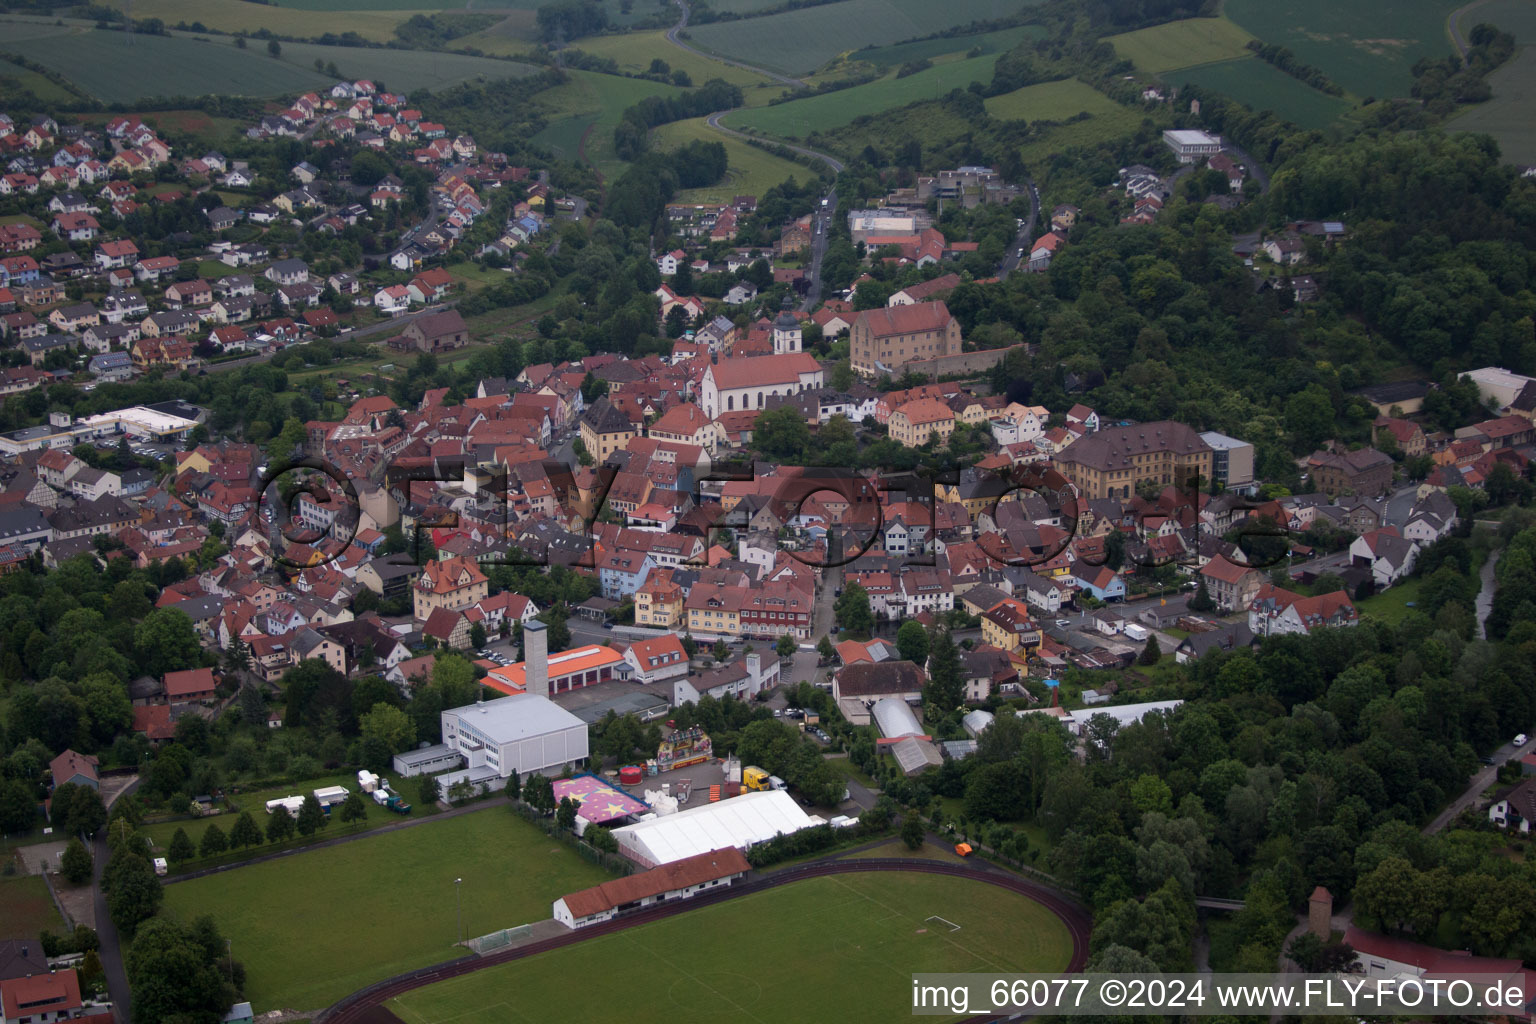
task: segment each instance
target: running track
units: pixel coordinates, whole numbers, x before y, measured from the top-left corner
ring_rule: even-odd
[[[988,883],[1026,896],[1050,910],[1066,925],[1074,947],[1066,972],[1080,972],[1086,964],[1091,920],[1087,910],[1058,891],[990,867],[917,859],[884,859],[870,858],[819,862],[780,871],[771,875],[683,901],[668,903],[546,940],[484,956],[469,955],[392,978],[349,995],[315,1017],[316,1024],[362,1024],[380,1019],[379,1009],[387,1000],[421,987],[675,915],[693,909],[810,878],[857,872],[913,872],[948,875]],[[1002,1019],[991,1015],[972,1017],[968,1023]]]

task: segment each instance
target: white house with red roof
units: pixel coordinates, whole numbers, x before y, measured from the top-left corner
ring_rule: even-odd
[[[823,386],[824,376],[821,366],[810,353],[799,352],[779,355],[727,358],[707,368],[701,386],[701,404],[706,415],[715,420],[720,414],[741,410],[760,410],[766,408],[767,398],[793,395]]]
[[[675,679],[687,677],[689,670],[689,660],[677,634],[668,633],[662,636],[636,642],[625,651],[624,658],[633,670],[635,680],[643,684],[668,683]]]

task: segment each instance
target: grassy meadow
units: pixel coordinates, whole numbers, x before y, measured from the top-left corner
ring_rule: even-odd
[[[1234,58],[1247,54],[1246,45],[1254,36],[1224,17],[1186,19],[1110,37],[1106,40],[1113,45],[1118,56],[1133,62],[1140,70],[1155,74]]]
[[[680,192],[675,199],[680,202],[727,202],[735,195],[749,194],[761,196],[766,190],[792,176],[802,182],[815,176],[808,167],[776,156],[757,147],[708,128],[702,117],[663,125],[653,130],[653,139],[657,148],[664,150],[678,148],[695,139],[711,142],[719,141],[725,145],[728,156],[727,176],[718,185]]]
[[[1190,83],[1215,90],[1256,110],[1271,110],[1307,129],[1323,129],[1336,121],[1352,107],[1348,98],[1326,95],[1254,56],[1250,56],[1169,73],[1168,79],[1178,84]]]

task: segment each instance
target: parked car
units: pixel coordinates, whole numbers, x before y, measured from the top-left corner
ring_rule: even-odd
[[[1527,734],[1521,733],[1514,738],[1513,742],[1516,747],[1523,747],[1528,739]]]

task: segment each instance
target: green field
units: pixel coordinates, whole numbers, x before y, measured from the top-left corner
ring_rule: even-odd
[[[514,8],[531,9],[540,5],[536,0],[471,0],[463,4],[446,0],[334,0],[278,0],[275,6],[306,11],[336,12],[387,11],[405,11],[412,14],[424,10],[437,10],[457,12],[468,10],[481,11]]]
[[[1487,132],[1498,141],[1504,159],[1519,164],[1536,164],[1536,131],[1531,130],[1536,121],[1536,47],[1528,45],[1519,50],[1512,59],[1488,77],[1494,94],[1492,99],[1469,109],[1446,124],[1447,131]]]
[[[952,0],[948,3],[935,3],[930,0],[843,0],[833,3],[755,18],[689,27],[690,40],[702,49],[792,74],[808,74],[837,56],[870,45],[885,45],[926,36],[951,26],[1017,15],[1022,7],[1018,0]]]
[[[92,95],[112,101],[163,95],[198,95],[214,93],[254,96],[268,96],[330,87],[334,80],[313,70],[314,61],[335,62],[344,76],[374,78],[401,92],[440,87],[479,76],[493,78],[518,77],[535,71],[531,66],[500,60],[441,53],[284,43],[281,59],[274,59],[257,43],[241,51],[228,39],[211,38],[205,41],[184,34],[173,37],[92,30],[30,39],[25,55],[65,75]]]
[[[1470,32],[1471,28],[1479,23],[1490,23],[1515,35],[1518,45],[1529,45],[1536,42],[1536,4],[1528,0],[1487,0],[1489,1],[1468,11],[1461,21],[1461,28],[1464,35]]]
[[[591,127],[587,142],[586,156],[602,174],[611,175],[622,167],[614,153],[612,135],[623,111],[647,95],[673,96],[683,91],[676,87],[645,80],[637,80],[583,71],[569,72],[569,82],[539,93],[538,100],[549,113],[549,125],[529,140],[550,148],[559,159],[575,161],[583,134]]]
[[[722,903],[413,991],[386,1004],[407,1024],[507,1024],[547,1019],[553,1006],[566,1024],[623,1020],[630,1024],[716,1024],[721,1021],[786,1021],[889,1022],[909,1016],[912,972],[1055,971],[1069,964],[1072,943],[1064,925],[1049,911],[1020,895],[966,879],[932,875],[883,873],[816,878]]]
[[[1154,74],[1234,58],[1247,53],[1246,45],[1253,36],[1224,17],[1180,20],[1108,38],[1119,56],[1133,62],[1140,70]]]
[[[1218,91],[1257,110],[1271,110],[1306,129],[1323,129],[1335,121],[1352,106],[1347,99],[1328,95],[1316,90],[1255,57],[1250,56],[1169,73],[1166,77],[1177,84],[1192,84]]]
[[[44,103],[68,103],[76,101],[77,97],[42,74],[5,60],[0,60],[0,78],[14,79],[19,88],[29,91]]]
[[[303,782],[230,795],[242,812],[248,810],[263,829],[267,825],[266,801],[295,795],[302,796],[315,789],[339,785],[353,791],[359,790],[355,773],[340,773]],[[178,828],[185,830],[196,847],[209,825],[216,823],[227,835],[238,817],[238,812],[181,820],[145,824],[142,829],[159,851],[165,851]],[[402,816],[375,804],[367,796],[368,817],[365,823],[342,826],[339,821],[331,823],[322,833],[339,834],[366,830],[402,820]],[[393,773],[385,773],[392,791],[402,794],[412,806],[411,818],[420,818],[436,813],[437,808],[420,806],[414,795],[415,786]],[[249,856],[255,856],[263,851],[259,848],[249,852]],[[188,867],[195,870],[199,865],[195,860]]]
[[[44,929],[61,934],[65,931],[65,925],[48,893],[44,880],[39,876],[28,875],[0,881],[0,936],[7,938],[20,938],[35,939]]]
[[[1417,601],[1423,578],[1412,577],[1379,593],[1355,602],[1359,613],[1363,616],[1368,615],[1393,625],[1399,623],[1410,611],[1408,605]]]
[[[1023,145],[1020,150],[1021,157],[1027,166],[1035,167],[1046,161],[1053,155],[1076,147],[1094,145],[1132,134],[1143,120],[1140,111],[1109,101],[1108,106],[1090,111],[1093,116],[1084,120],[1050,127],[1039,137]]]
[[[931,59],[950,54],[963,54],[978,48],[982,54],[1002,54],[1027,39],[1039,39],[1045,34],[1042,26],[1026,25],[981,34],[927,39],[856,51],[852,56],[852,60],[865,61],[883,67],[896,67],[908,61],[925,58]]]
[[[248,971],[246,993],[258,1013],[275,1008],[318,1009],[359,988],[412,968],[452,958],[463,951],[454,945],[456,932],[455,879],[460,877],[464,935],[474,936],[550,917],[552,900],[607,879],[606,873],[502,806],[167,886],[164,908],[186,919],[212,913]]]
[[[899,78],[892,75],[867,84],[777,105],[745,109],[726,116],[721,121],[729,127],[788,138],[804,138],[811,132],[824,131],[847,123],[857,117],[923,100],[937,99],[956,88],[965,88],[973,81],[990,82],[997,58],[994,54],[936,64],[927,70]]]
[[[653,130],[654,145],[663,150],[677,148],[694,139],[723,142],[728,154],[728,170],[726,178],[717,186],[680,192],[675,199],[682,202],[728,202],[732,196],[748,194],[760,196],[769,188],[792,176],[803,182],[815,176],[808,167],[776,156],[761,149],[708,128],[702,117],[663,125]]]
[[[1347,91],[1362,97],[1408,96],[1412,81],[1410,68],[1422,57],[1445,57],[1453,51],[1446,29],[1446,17],[1464,0],[1401,0],[1385,8],[1363,3],[1341,3],[1336,0],[1226,0],[1225,15],[1264,42],[1281,44],[1293,50],[1301,61],[1319,68]]]
[[[783,91],[783,87],[757,73],[709,59],[682,49],[667,41],[663,31],[652,31],[587,37],[576,40],[571,47],[596,56],[614,60],[621,71],[636,73],[647,71],[653,59],[662,59],[671,69],[686,71],[696,86],[714,78],[719,78],[740,86],[745,90],[761,86],[765,92],[760,102]]]
[[[425,0],[406,9],[395,9],[393,2],[374,2],[368,10],[342,9],[317,0],[315,10],[302,10],[295,7],[253,3],[243,0],[135,0],[133,10],[135,19],[161,17],[168,25],[198,21],[210,29],[225,32],[254,32],[264,27],[284,35],[302,38],[318,37],[328,32],[339,34],[351,31],[371,41],[386,42],[394,37],[395,28],[415,13],[432,13],[438,5]]]
[[[1067,79],[1024,87],[1009,93],[988,98],[985,103],[988,114],[1001,120],[1050,121],[1064,121],[1082,112],[1087,112],[1097,117],[1116,118],[1124,108],[1090,86],[1075,79]]]

